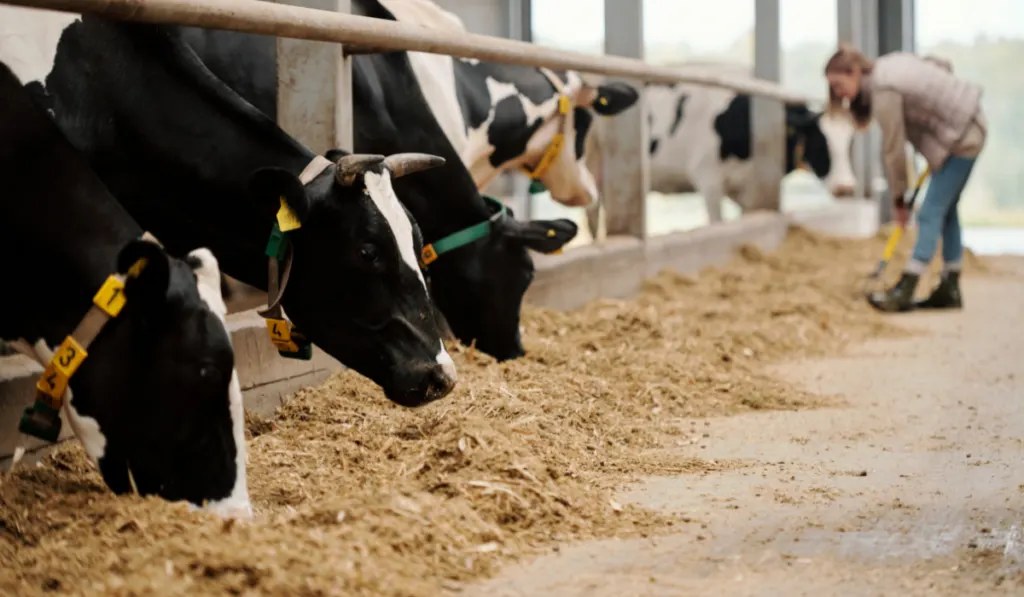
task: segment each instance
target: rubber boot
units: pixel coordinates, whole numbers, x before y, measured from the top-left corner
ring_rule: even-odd
[[[869,304],[879,311],[888,312],[902,312],[912,310],[914,306],[913,295],[919,280],[919,275],[905,272],[895,286],[886,291],[873,293],[868,298]]]
[[[959,285],[960,272],[952,271],[954,272],[947,272],[941,279],[939,284],[928,298],[924,300],[916,302],[916,307],[924,309],[958,309],[962,308],[962,298]]]

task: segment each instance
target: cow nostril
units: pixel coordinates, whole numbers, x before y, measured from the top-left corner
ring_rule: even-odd
[[[428,381],[430,387],[432,391],[431,393],[444,395],[451,391],[456,382],[456,378],[454,374],[453,367],[439,364],[431,368]]]

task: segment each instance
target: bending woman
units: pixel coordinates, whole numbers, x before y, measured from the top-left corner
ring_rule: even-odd
[[[860,128],[874,118],[881,128],[883,159],[897,223],[905,227],[910,215],[904,200],[908,185],[905,145],[907,141],[926,159],[931,171],[931,181],[918,216],[918,236],[912,255],[898,283],[887,291],[872,294],[868,300],[878,310],[890,312],[905,311],[915,308],[961,308],[962,302],[959,281],[963,249],[957,207],[960,197],[986,139],[986,123],[980,106],[981,86],[953,75],[950,63],[934,57],[920,57],[912,53],[896,52],[883,55],[873,62],[852,47],[842,46],[826,63],[825,72],[829,85],[831,109],[839,109],[844,99],[849,101],[849,109]],[[926,300],[915,303],[913,297],[920,276],[927,268],[936,251],[941,237],[944,266],[940,284]]]

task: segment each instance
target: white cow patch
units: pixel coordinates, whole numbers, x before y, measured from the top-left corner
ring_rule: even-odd
[[[92,462],[98,466],[99,460],[104,456],[107,439],[96,419],[81,414],[72,406],[73,392],[69,386],[66,391],[64,406],[68,420],[73,430]],[[16,349],[45,367],[53,356],[53,350],[42,338],[32,345],[23,339],[11,343]]]
[[[457,381],[457,374],[455,365],[452,358],[446,350],[442,340],[440,344],[440,351],[436,357],[436,361],[442,368],[445,375],[453,381]]]
[[[244,518],[252,518],[252,508],[247,488],[247,454],[244,433],[244,407],[237,370],[233,368],[228,390],[229,410],[232,422],[232,434],[236,449],[236,477],[229,497],[206,504],[205,509],[217,515]],[[227,310],[221,293],[219,265],[212,252],[205,247],[190,251],[189,256],[199,261],[201,265],[193,269],[197,282],[197,289],[201,299],[224,325]],[[232,336],[227,333],[230,342]]]
[[[852,188],[857,184],[850,157],[850,150],[856,129],[852,116],[847,112],[838,113],[826,111],[819,119],[819,127],[826,139],[831,161],[831,169],[824,183],[834,192],[841,187]]]
[[[426,284],[415,253],[412,229],[412,225],[405,211],[402,207],[394,191],[391,182],[390,173],[385,169],[383,175],[368,171],[364,176],[364,183],[368,194],[378,209],[382,213],[389,225],[397,243],[402,260],[414,271],[426,291]]]
[[[407,52],[413,72],[431,110],[445,134],[457,152],[461,155],[466,145],[466,124],[457,97],[453,60],[451,56],[418,52]],[[465,32],[464,25],[457,16],[441,9],[431,2],[420,0],[381,0],[381,4],[390,11],[399,22],[417,24],[436,30],[441,29],[456,32]]]
[[[207,503],[205,509],[219,516],[245,518],[251,518],[253,514],[252,508],[247,488],[246,464],[247,456],[244,434],[244,410],[242,396],[237,371],[233,369],[229,390],[230,415],[232,419],[233,440],[236,446],[236,478],[230,494],[224,499]]]
[[[36,81],[43,82],[53,68],[59,40],[64,30],[73,23],[82,19],[80,14],[0,5],[0,61],[6,64],[24,85]]]

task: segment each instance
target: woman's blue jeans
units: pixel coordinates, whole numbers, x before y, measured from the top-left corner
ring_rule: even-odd
[[[960,222],[957,211],[959,200],[977,159],[951,155],[938,172],[933,173],[924,201],[917,215],[918,227],[917,241],[912,254],[913,260],[927,266],[931,261],[936,251],[939,239],[942,238],[942,255],[944,263],[948,265],[960,263],[963,251]]]

